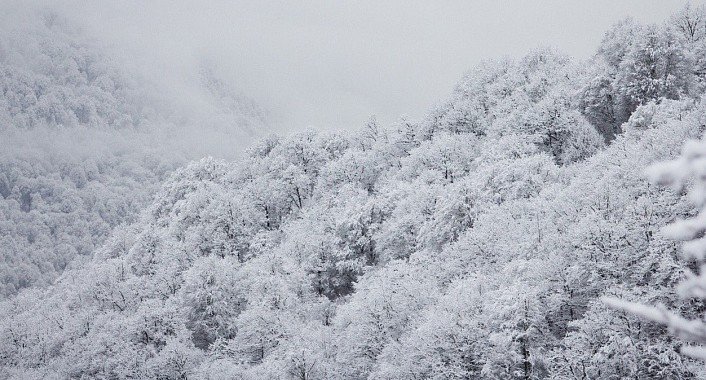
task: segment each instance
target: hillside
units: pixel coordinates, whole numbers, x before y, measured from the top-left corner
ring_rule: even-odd
[[[37,11],[28,16],[20,12],[13,13],[9,4],[3,7],[3,21],[0,27],[0,195],[0,297],[5,298],[26,287],[49,284],[68,267],[87,258],[101,245],[114,227],[133,220],[147,204],[171,171],[206,152],[232,157],[236,156],[233,141],[247,141],[263,131],[265,120],[253,104],[238,96],[205,67],[200,74],[205,100],[200,111],[182,109],[168,97],[155,98],[161,89],[138,72],[123,70],[111,50],[99,44],[60,15],[50,10]]]
[[[687,34],[679,27],[682,13],[659,25],[641,25],[629,20],[612,27],[592,61],[580,63],[549,49],[534,51],[522,59],[489,61],[466,74],[445,102],[432,109],[424,120],[381,127],[374,118],[354,133],[301,132],[288,137],[273,136],[257,141],[239,161],[203,158],[173,172],[134,222],[114,228],[107,241],[95,250],[91,260],[64,272],[54,286],[27,290],[1,304],[0,320],[0,372],[5,378],[322,379],[486,379],[699,378],[706,376],[703,366],[679,354],[682,342],[670,336],[664,327],[607,307],[599,298],[606,295],[651,304],[659,303],[691,317],[704,310],[701,303],[681,300],[673,290],[689,267],[679,256],[679,245],[659,232],[667,223],[696,214],[684,192],[655,186],[643,174],[653,163],[677,158],[684,142],[701,136],[706,124],[701,55],[706,35]]]

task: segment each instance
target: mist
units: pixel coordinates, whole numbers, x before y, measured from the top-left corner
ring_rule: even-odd
[[[413,379],[706,379],[704,307],[706,283],[706,138],[706,6],[672,1],[433,2],[232,2],[3,0],[0,4],[0,379]]]
[[[588,58],[594,52],[607,28],[617,21],[630,16],[643,24],[660,21],[685,3],[674,1],[577,2],[551,1],[540,4],[515,1],[445,2],[309,2],[305,4],[254,1],[173,3],[164,1],[144,2],[137,1],[43,4],[70,19],[107,47],[128,66],[159,83],[163,91],[188,107],[198,95],[198,68],[206,64],[241,94],[254,100],[268,116],[268,125],[281,133],[312,127],[318,129],[350,129],[360,126],[372,114],[384,123],[394,122],[402,115],[418,120],[437,101],[444,98],[462,75],[482,60],[509,56],[518,57],[537,47],[551,46],[578,59]]]

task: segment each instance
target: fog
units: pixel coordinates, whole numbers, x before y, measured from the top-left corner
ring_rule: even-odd
[[[534,47],[552,46],[577,58],[586,58],[595,50],[605,31],[611,24],[629,15],[641,22],[658,22],[685,4],[681,1],[609,1],[545,1],[540,5],[525,1],[437,2],[397,1],[375,2],[338,2],[322,1],[301,3],[248,1],[226,2],[185,2],[151,1],[33,3],[36,8],[48,8],[76,23],[88,36],[107,48],[122,67],[131,67],[162,86],[162,95],[173,98],[186,108],[199,101],[196,84],[200,69],[206,66],[242,95],[252,99],[262,107],[274,129],[284,133],[309,127],[320,129],[349,129],[359,126],[372,114],[386,124],[403,115],[415,119],[423,116],[426,110],[448,94],[463,73],[482,60],[505,56],[521,56]],[[26,3],[16,2],[14,7],[27,7]]]

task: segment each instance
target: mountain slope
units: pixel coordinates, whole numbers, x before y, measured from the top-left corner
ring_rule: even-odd
[[[264,124],[263,116],[252,103],[241,97],[212,73],[197,73],[203,80],[204,104],[200,111],[182,110],[166,96],[160,101],[154,99],[160,88],[138,73],[120,69],[110,50],[102,46],[50,9],[30,14],[14,13],[8,3],[0,33],[0,207],[0,296],[7,297],[28,286],[48,284],[75,260],[84,260],[101,244],[115,226],[132,220],[149,201],[169,172],[192,159],[208,153],[234,157],[238,147],[258,133]]]
[[[173,172],[136,222],[118,227],[85,265],[66,271],[53,286],[25,291],[0,305],[0,371],[6,378],[92,378],[315,379],[700,378],[704,369],[677,353],[682,342],[672,339],[663,328],[606,308],[598,297],[610,294],[641,302],[661,303],[690,315],[701,311],[700,306],[680,300],[671,289],[686,272],[675,243],[659,234],[660,227],[695,212],[682,193],[652,186],[641,174],[648,165],[677,156],[684,141],[704,133],[706,105],[702,100],[695,42],[679,35],[672,24],[645,26],[623,23],[610,30],[592,65],[574,61],[550,50],[535,51],[522,59],[486,63],[464,77],[450,98],[418,123],[402,121],[385,129],[372,118],[361,130],[349,135],[307,132],[258,140],[239,161],[203,158]],[[648,53],[665,46],[675,50],[667,62]]]

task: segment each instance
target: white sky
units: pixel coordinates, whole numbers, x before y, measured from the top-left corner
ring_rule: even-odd
[[[435,103],[445,98],[462,74],[483,59],[524,54],[533,47],[551,46],[578,58],[586,58],[594,52],[605,30],[613,23],[628,16],[643,22],[659,22],[684,5],[684,1],[661,0],[545,1],[315,1],[267,2],[263,1],[207,2],[137,1],[109,2],[70,1],[51,6],[74,18],[100,39],[108,42],[147,73],[168,81],[178,81],[187,76],[197,62],[208,62],[214,65],[244,93],[266,107],[282,132],[312,126],[323,129],[359,127],[372,113],[385,123],[396,120],[401,114],[418,119]]]

